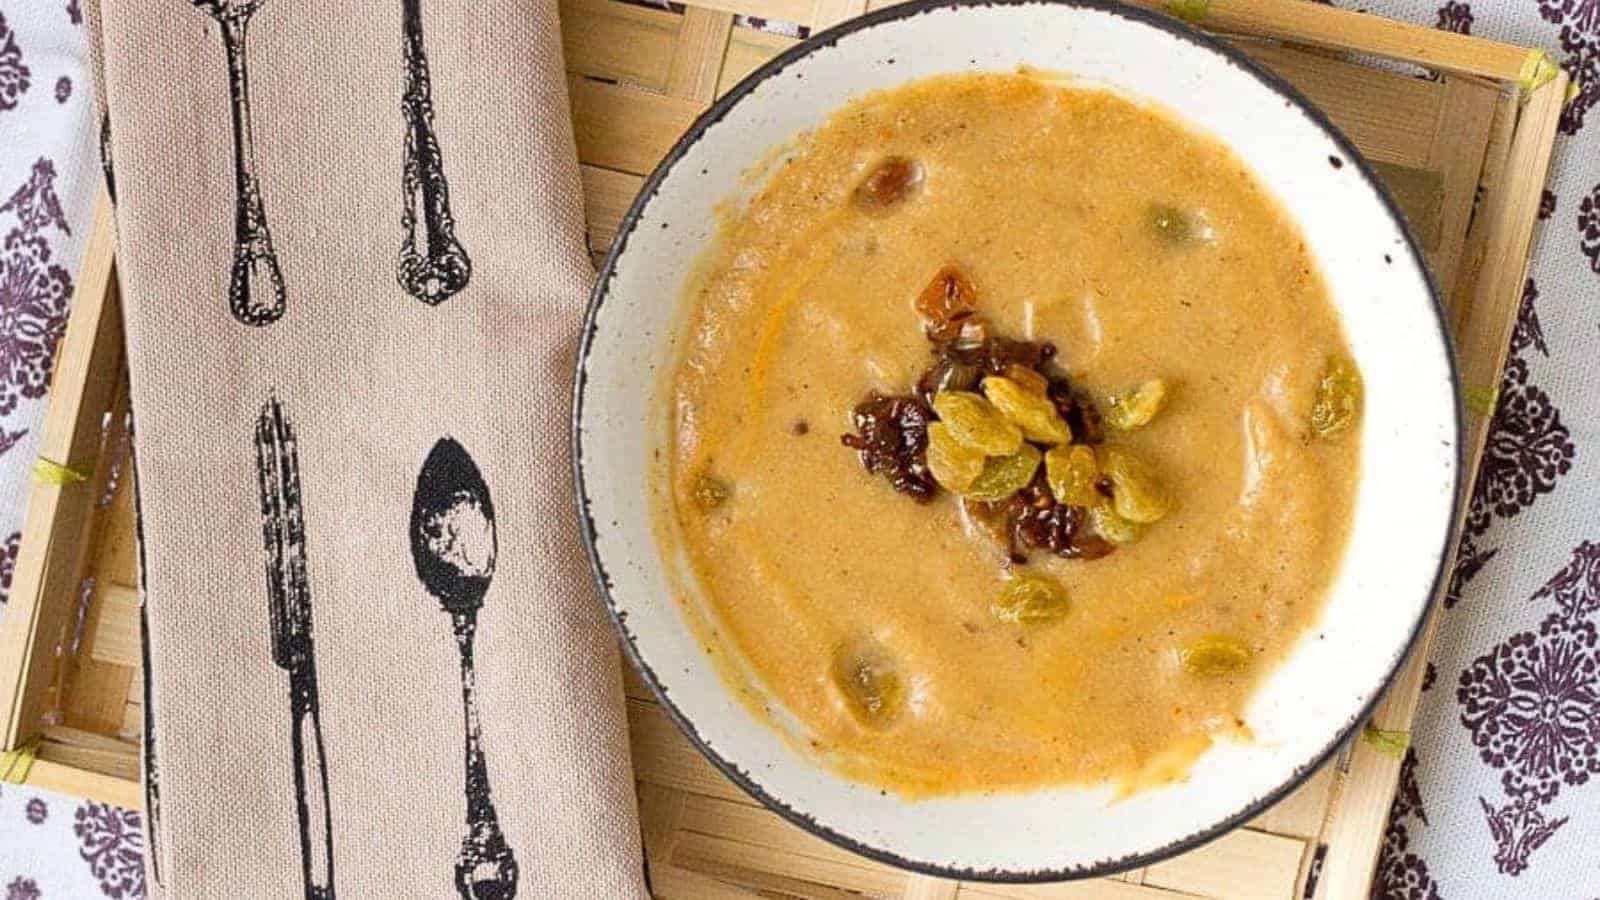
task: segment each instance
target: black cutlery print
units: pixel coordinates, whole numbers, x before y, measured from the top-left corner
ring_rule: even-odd
[[[435,443],[418,476],[410,524],[411,549],[417,575],[424,588],[450,615],[460,658],[465,727],[465,787],[468,831],[455,863],[455,881],[461,900],[510,900],[517,895],[518,868],[513,852],[504,839],[491,796],[475,698],[474,640],[478,616],[495,569],[497,546],[494,510],[489,490],[475,462],[460,444],[447,436]]]
[[[430,73],[424,45],[420,4],[421,0],[402,0],[405,82],[402,104],[406,127],[402,184],[403,189],[402,240],[398,263],[398,282],[409,295],[430,305],[439,304],[466,287],[471,275],[471,260],[456,237],[439,143],[434,128]]]
[[[209,13],[218,23],[227,58],[233,134],[236,196],[234,249],[228,291],[230,311],[236,320],[247,325],[267,325],[279,319],[285,312],[285,291],[281,272],[265,216],[254,159],[246,49],[247,29],[252,16],[266,0],[191,0],[196,7]]]
[[[294,431],[274,396],[265,403],[257,423],[255,441],[262,513],[273,662],[288,673],[294,783],[306,900],[334,899],[332,829],[312,629],[312,617],[298,453]]]

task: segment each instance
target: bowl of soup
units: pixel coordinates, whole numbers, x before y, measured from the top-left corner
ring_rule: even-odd
[[[967,879],[1038,881],[1099,875],[1146,864],[1214,837],[1283,798],[1358,727],[1413,643],[1439,579],[1459,494],[1461,433],[1454,365],[1435,287],[1399,212],[1350,143],[1300,94],[1235,51],[1160,15],[1098,2],[913,3],[877,11],[805,41],[751,75],[703,114],[650,177],[622,225],[593,294],[580,351],[574,425],[576,491],[594,571],[629,654],[679,726],[716,766],[769,807],[827,840],[905,868]]]

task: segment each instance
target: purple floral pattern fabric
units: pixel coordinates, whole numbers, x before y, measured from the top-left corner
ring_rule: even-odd
[[[1600,275],[1600,184],[1596,184],[1592,191],[1580,201],[1577,220],[1581,253],[1587,258],[1590,269]]]
[[[9,214],[14,222],[0,243],[0,416],[11,412],[22,398],[43,398],[52,373],[57,344],[65,330],[73,277],[66,267],[52,260],[51,239],[57,234],[70,233],[54,188],[55,170],[48,158],[36,161],[29,179],[0,206],[0,216]]]
[[[143,897],[146,890],[140,813],[87,801],[76,809],[74,831],[80,842],[80,855],[88,865],[93,878],[97,880],[102,893],[113,900]]]
[[[25,818],[31,825],[42,825],[48,818],[48,807],[44,799],[36,796],[29,799],[25,807]]]
[[[6,604],[14,574],[17,557],[20,549],[21,532],[12,532],[0,545],[0,608]]]
[[[18,106],[20,97],[31,85],[31,71],[24,61],[22,50],[3,13],[0,13],[0,112],[12,110]]]
[[[1408,827],[1415,823],[1427,824],[1427,816],[1417,775],[1417,757],[1414,750],[1408,749],[1402,763],[1398,788],[1391,812],[1391,817],[1379,855],[1371,895],[1376,900],[1443,900],[1426,861],[1411,851]]]

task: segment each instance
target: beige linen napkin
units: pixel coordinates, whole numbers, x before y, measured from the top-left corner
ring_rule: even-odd
[[[119,255],[137,437],[159,814],[150,817],[155,888],[168,898],[635,897],[645,892],[616,647],[590,582],[569,494],[568,430],[571,361],[590,277],[554,0],[215,0],[98,0],[98,27],[116,187]]]

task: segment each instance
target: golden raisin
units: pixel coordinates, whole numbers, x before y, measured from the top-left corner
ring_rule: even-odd
[[[885,211],[905,201],[919,190],[923,180],[923,167],[917,162],[902,156],[890,156],[879,162],[856,188],[853,197],[855,204],[863,210],[874,212]]]
[[[1100,466],[1103,472],[1112,482],[1113,506],[1117,514],[1131,522],[1146,524],[1158,521],[1169,513],[1173,505],[1169,494],[1149,467],[1126,450],[1110,446],[1101,448]]]
[[[1068,592],[1059,582],[1046,576],[1030,574],[1018,574],[1005,583],[991,609],[992,615],[1000,621],[1028,625],[1040,624],[1058,619],[1067,612],[1069,604]]]
[[[1032,480],[1041,460],[1041,452],[1030,444],[1021,444],[1017,452],[1010,456],[989,458],[985,463],[983,471],[962,493],[965,497],[986,502],[996,503],[1007,499],[1028,485]]]
[[[1029,366],[1015,363],[1006,366],[1003,374],[1027,391],[1043,395],[1047,394],[1049,383],[1045,376]]]
[[[1111,398],[1103,420],[1115,429],[1126,431],[1147,425],[1164,407],[1168,394],[1168,385],[1162,378],[1149,379],[1130,392]]]
[[[1072,438],[1071,430],[1059,414],[1054,404],[1044,393],[1030,391],[1011,379],[1003,376],[991,376],[983,380],[982,387],[990,402],[1008,419],[1019,427],[1028,439],[1042,443],[1057,444],[1070,442]]]
[[[1199,638],[1181,651],[1180,660],[1185,670],[1194,675],[1212,677],[1230,674],[1243,669],[1250,660],[1250,650],[1239,640],[1228,635],[1212,634]]]
[[[1137,541],[1141,534],[1141,527],[1136,523],[1131,522],[1121,516],[1106,502],[1089,508],[1088,515],[1090,525],[1096,534],[1115,545],[1125,545]]]
[[[1349,428],[1359,416],[1363,397],[1363,385],[1359,374],[1352,362],[1341,356],[1329,356],[1318,384],[1310,421],[1312,431],[1317,437],[1328,438]]]
[[[887,649],[877,642],[869,639],[861,639],[841,645],[834,652],[830,672],[831,678],[843,697],[852,715],[860,724],[872,728],[886,728],[898,715],[904,705],[904,687],[895,661]]]
[[[956,493],[964,492],[985,468],[985,457],[982,452],[959,442],[951,433],[948,425],[943,422],[932,422],[928,428],[928,441],[926,456],[928,468],[937,483],[946,489]]]
[[[961,391],[943,391],[933,397],[933,406],[940,419],[948,425],[952,436],[960,442],[989,456],[1007,456],[1015,453],[1022,442],[1022,430],[1010,421],[988,400],[979,394]]]
[[[1093,508],[1105,499],[1094,486],[1100,474],[1092,449],[1084,445],[1060,445],[1049,450],[1044,457],[1047,479],[1052,493],[1060,504]]]

